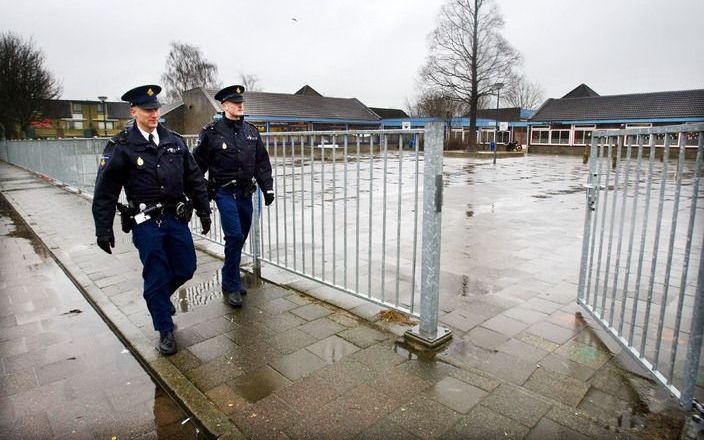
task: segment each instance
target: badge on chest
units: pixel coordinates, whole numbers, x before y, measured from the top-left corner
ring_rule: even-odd
[[[144,163],[144,161],[141,156],[138,156],[136,162],[137,166],[139,167],[143,167]]]
[[[225,150],[227,149],[227,145],[224,141],[222,144],[222,149]]]

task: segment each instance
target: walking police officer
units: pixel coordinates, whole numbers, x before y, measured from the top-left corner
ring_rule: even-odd
[[[157,96],[161,89],[158,85],[145,85],[133,89],[124,94],[121,99],[130,103],[130,112],[135,121],[132,127],[123,131],[109,141],[100,160],[92,208],[95,223],[98,246],[110,255],[114,243],[113,222],[120,192],[124,188],[129,206],[120,205],[123,231],[128,232],[131,228],[133,241],[143,265],[144,295],[154,328],[160,333],[158,349],[164,355],[174,354],[177,350],[173,333],[174,325],[171,315],[176,312],[169,298],[182,284],[191,279],[196,269],[195,249],[188,225],[194,205],[205,234],[210,228],[210,212],[206,183],[194,159],[181,136],[159,124],[159,104]]]
[[[271,162],[258,131],[254,125],[244,121],[244,86],[235,85],[224,88],[216,93],[215,99],[221,102],[223,111],[221,119],[205,126],[201,131],[193,154],[203,173],[208,172],[208,184],[210,197],[215,199],[221,218],[221,223],[225,236],[225,258],[222,270],[222,290],[230,305],[237,308],[242,306],[242,296],[247,291],[242,288],[240,274],[241,251],[250,229],[253,209],[251,196],[256,189],[255,182],[261,187],[267,207],[273,202],[274,197]]]

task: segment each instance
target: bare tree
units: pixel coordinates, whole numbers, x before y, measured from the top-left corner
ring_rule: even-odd
[[[255,74],[251,74],[241,73],[240,76],[241,85],[243,85],[246,91],[261,91],[262,89],[260,83],[259,77]]]
[[[525,109],[537,109],[544,101],[544,92],[541,86],[536,82],[531,82],[524,76],[520,75],[510,82],[508,87],[502,95],[508,105]]]
[[[432,117],[445,119],[449,115],[453,117],[461,116],[467,111],[462,102],[456,100],[449,96],[433,90],[424,90],[412,101],[407,100],[406,104],[409,114],[415,117]]]
[[[166,99],[171,102],[179,100],[184,92],[196,87],[216,88],[220,86],[217,77],[218,70],[216,65],[206,60],[203,56],[200,49],[196,46],[178,42],[172,41],[170,51],[166,61],[166,70],[162,77],[162,81],[166,90]]]
[[[469,108],[470,132],[476,132],[476,113],[480,99],[486,95],[496,93],[497,83],[508,83],[512,76],[513,69],[520,63],[521,57],[499,33],[504,24],[503,18],[493,0],[448,0],[441,9],[436,27],[430,36],[430,52],[425,65],[421,71],[421,76],[426,84],[446,95],[465,104]],[[476,141],[474,136],[470,136],[469,150],[476,150]]]
[[[13,33],[1,33],[0,38],[0,104],[0,138],[17,138],[25,135],[31,121],[41,111],[45,101],[60,96],[62,89],[61,85],[45,67],[44,55],[40,50],[35,48],[32,40],[25,41]]]

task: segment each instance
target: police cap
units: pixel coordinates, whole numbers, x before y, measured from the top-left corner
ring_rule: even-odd
[[[245,90],[244,86],[240,85],[232,85],[234,86],[229,86],[222,89],[215,94],[215,99],[221,102],[229,101],[234,102],[244,102],[243,94]]]
[[[121,100],[129,102],[131,106],[137,106],[146,109],[152,109],[159,108],[161,105],[157,99],[157,96],[160,92],[162,90],[160,86],[156,85],[144,85],[142,86],[136,87],[123,94]]]

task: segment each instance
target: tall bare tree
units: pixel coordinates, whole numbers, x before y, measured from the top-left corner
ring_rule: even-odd
[[[60,84],[46,67],[43,52],[35,47],[31,39],[26,41],[12,33],[1,33],[0,41],[0,138],[5,137],[10,139],[25,136],[31,121],[41,110],[46,100],[57,98],[63,92]]]
[[[505,22],[493,0],[448,0],[441,8],[436,27],[430,36],[430,52],[421,73],[421,77],[428,86],[463,103],[469,108],[470,132],[476,132],[476,113],[480,99],[489,94],[496,94],[497,83],[507,83],[512,77],[513,69],[521,62],[521,57],[499,33]],[[476,140],[474,136],[470,136],[469,150],[476,151]]]
[[[436,91],[430,90],[424,90],[413,100],[406,100],[406,106],[408,113],[414,117],[432,117],[445,119],[449,115],[453,117],[463,116],[467,111],[462,102],[456,100],[451,97]]]
[[[216,65],[205,59],[198,47],[184,43],[172,41],[170,51],[166,61],[166,70],[162,77],[162,82],[165,86],[166,96],[167,100],[172,102],[181,99],[183,92],[199,86],[209,88],[215,88],[219,87],[219,82],[217,78],[218,70]]]
[[[536,82],[531,82],[524,76],[518,75],[511,81],[505,92],[502,92],[504,102],[510,106],[526,109],[537,109],[544,101],[544,92],[541,86]]]
[[[261,87],[259,77],[255,74],[251,74],[241,73],[240,76],[241,85],[243,85],[246,91],[261,91]]]

